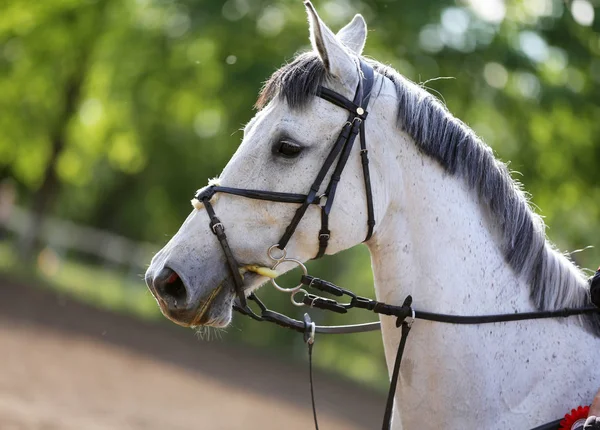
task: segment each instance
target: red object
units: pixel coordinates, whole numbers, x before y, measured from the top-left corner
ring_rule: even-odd
[[[173,283],[174,282],[179,278],[178,274],[174,272],[167,280],[166,282],[169,284]]]
[[[582,428],[586,418],[588,417],[590,406],[578,406],[577,409],[572,409],[571,412],[566,414],[563,420],[560,421],[560,426],[559,430],[575,430],[576,424]]]

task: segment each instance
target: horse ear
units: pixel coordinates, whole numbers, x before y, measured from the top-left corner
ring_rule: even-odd
[[[367,34],[367,27],[365,21],[361,14],[356,14],[350,23],[344,27],[337,33],[337,37],[342,43],[356,54],[360,56],[361,55],[365,45]]]
[[[353,80],[357,77],[357,66],[350,54],[344,46],[337,38],[333,32],[325,25],[318,15],[315,9],[310,1],[305,1],[310,27],[310,38],[313,48],[318,54],[329,73],[341,80],[344,83]]]

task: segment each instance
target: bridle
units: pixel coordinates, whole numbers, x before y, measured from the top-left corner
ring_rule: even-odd
[[[357,136],[360,136],[360,150],[367,205],[367,233],[365,241],[370,239],[374,230],[375,222],[365,129],[366,111],[374,84],[374,70],[360,59],[359,68],[359,81],[353,101],[327,88],[319,87],[316,96],[347,110],[349,116],[334,144],[306,195],[289,193],[227,187],[212,185],[198,191],[195,196],[197,207],[202,202],[210,219],[210,229],[217,237],[226,259],[239,303],[234,305],[235,310],[256,320],[271,322],[304,334],[304,340],[308,347],[312,405],[315,426],[318,430],[312,378],[312,350],[316,333],[331,334],[353,333],[379,330],[381,326],[379,322],[338,326],[316,326],[308,314],[304,314],[304,321],[299,321],[268,309],[254,293],[248,296],[260,307],[260,314],[256,314],[248,305],[243,288],[244,282],[240,273],[240,267],[229,246],[224,226],[217,216],[210,201],[216,193],[224,193],[252,199],[300,205],[279,241],[268,249],[267,254],[275,262],[273,269],[283,262],[292,262],[304,269],[300,284],[293,288],[282,288],[272,279],[273,286],[282,291],[291,293],[292,303],[299,306],[308,306],[344,314],[351,308],[366,309],[378,314],[397,317],[396,326],[401,328],[401,336],[390,382],[382,428],[386,430],[390,428],[395,394],[404,348],[414,320],[418,319],[455,324],[482,324],[600,313],[600,268],[592,282],[590,278],[590,292],[594,306],[572,309],[474,316],[451,315],[419,311],[412,308],[412,297],[408,296],[401,306],[389,304],[356,295],[351,291],[321,279],[310,276],[302,262],[286,256],[286,247],[310,205],[319,205],[321,209],[321,227],[318,234],[318,251],[314,259],[324,256],[331,234],[329,227],[329,218],[339,182]],[[337,297],[349,296],[350,301],[346,303],[310,294],[303,287],[316,289]],[[337,158],[337,163],[324,193],[318,194],[324,180]],[[559,419],[531,430],[557,430],[560,424]],[[299,292],[304,294],[302,301],[296,301],[294,297]],[[276,249],[281,253],[275,256]]]
[[[210,228],[217,237],[225,255],[233,280],[236,294],[241,308],[247,312],[254,313],[248,306],[243,288],[243,280],[239,271],[239,266],[228,244],[225,229],[209,201],[217,193],[224,193],[254,199],[285,203],[293,203],[300,204],[278,243],[267,250],[269,257],[276,261],[275,267],[285,261],[296,263],[305,269],[302,263],[295,259],[287,258],[285,248],[310,205],[319,205],[321,209],[321,227],[318,234],[318,251],[314,259],[320,258],[325,254],[331,234],[329,227],[329,217],[335,198],[338,185],[354,144],[356,137],[360,134],[361,155],[367,204],[368,230],[365,241],[371,238],[375,224],[368,155],[366,144],[365,123],[367,116],[366,108],[369,102],[374,82],[374,71],[368,64],[360,59],[359,68],[359,80],[353,101],[327,88],[319,87],[317,95],[325,100],[349,111],[349,116],[334,144],[306,195],[298,194],[217,186],[213,185],[199,191],[194,198],[203,204],[210,218]],[[323,194],[318,195],[324,180],[337,158],[337,163],[326,188]],[[274,285],[280,290],[294,293],[300,290],[300,286],[292,289],[281,288],[273,281]],[[282,252],[278,258],[274,253],[277,248]]]

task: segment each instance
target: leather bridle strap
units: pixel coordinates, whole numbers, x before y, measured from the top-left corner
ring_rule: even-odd
[[[284,233],[278,242],[278,248],[284,249],[287,245],[304,215],[309,205],[314,203],[317,198],[322,199],[317,194],[326,175],[336,159],[342,151],[347,143],[351,135],[351,124],[347,122],[343,127],[341,132],[332,149],[327,157],[311,187],[305,200],[302,204],[296,211],[293,218],[286,228]]]
[[[240,273],[238,265],[229,246],[223,225],[217,216],[208,198],[202,198],[202,202],[210,219],[210,227],[212,231],[216,236],[222,248],[231,273],[234,281],[235,291],[240,301],[240,305],[244,308],[248,308],[244,292],[243,291],[243,280]]]
[[[382,429],[390,430],[395,393],[399,377],[400,368],[407,339],[414,320],[419,319],[451,324],[486,324],[547,318],[563,318],[580,315],[600,314],[600,308],[593,306],[572,309],[568,308],[555,310],[486,315],[458,315],[434,313],[415,310],[412,307],[412,297],[408,295],[401,306],[388,304],[357,295],[351,291],[324,280],[305,275],[301,279],[301,283],[307,287],[316,289],[338,297],[347,296],[351,298],[350,303],[339,303],[335,300],[325,298],[309,294],[305,303],[311,307],[343,313],[352,308],[358,308],[372,311],[377,314],[397,317],[396,326],[401,328],[401,336],[390,381]],[[281,326],[305,333],[305,341],[307,331],[306,314],[304,323],[269,310],[260,302],[262,315],[268,314],[268,318],[259,320],[274,322]],[[317,326],[312,328],[313,333],[324,333],[328,334],[345,333],[353,333],[372,330],[380,327],[379,322],[370,324],[339,326],[335,327]],[[557,430],[560,419],[536,428],[531,430]],[[311,380],[311,394],[314,398]],[[600,280],[600,269],[597,275]],[[250,299],[256,299],[251,294]]]
[[[321,205],[321,228],[319,232],[319,249],[315,259],[321,258],[324,254],[326,250],[330,236],[330,232],[328,228],[328,220],[335,196],[338,184],[341,178],[341,174],[346,164],[355,139],[359,132],[359,128],[362,121],[354,116],[349,137],[346,141],[335,169],[332,175],[328,186],[324,194],[326,201],[324,205]]]
[[[347,124],[352,123],[351,133],[330,180],[330,182],[324,195],[327,199],[325,205],[321,205],[321,229],[319,233],[319,249],[315,259],[321,258],[325,254],[330,236],[330,232],[328,226],[329,216],[335,197],[337,186],[347,162],[356,137],[360,134],[361,148],[361,157],[363,169],[363,175],[367,205],[368,220],[367,222],[368,230],[365,241],[370,238],[375,224],[372,194],[366,146],[365,124],[367,116],[366,108],[369,102],[374,82],[374,73],[372,68],[365,63],[361,61],[361,70],[363,77],[359,82],[353,103],[342,96],[326,88],[320,88],[318,95],[322,98],[338,106],[348,110],[350,114]]]
[[[317,193],[325,176],[332,166],[339,151],[341,151],[338,161],[326,190],[322,197],[326,198],[325,205],[321,204],[321,228],[319,232],[319,250],[314,258],[317,259],[323,256],[326,250],[330,236],[328,219],[335,197],[336,190],[356,138],[360,134],[363,141],[361,145],[366,145],[364,129],[364,123],[367,117],[366,108],[370,99],[374,82],[374,73],[372,67],[360,60],[360,76],[353,102],[341,95],[324,87],[320,87],[317,95],[327,101],[349,111],[349,116],[330,155],[336,150],[336,155],[332,157],[327,157],[311,188],[311,192]],[[279,249],[284,249],[305,213],[308,205],[302,205],[297,211],[278,244]],[[372,187],[367,182],[370,178],[367,167],[366,177],[364,177],[367,196],[368,213],[373,215],[372,195],[369,195]],[[368,220],[368,225],[374,224],[374,216]]]
[[[368,229],[366,237],[364,241],[368,241],[372,236],[375,224],[375,220],[373,199],[369,167],[368,150],[366,146],[365,125],[363,121],[360,131],[360,142],[361,148],[360,152],[365,186],[365,192],[367,203],[367,213],[368,217],[367,222]]]
[[[236,188],[213,185],[200,190],[196,195],[195,198],[201,201],[205,198],[211,199],[215,193],[222,193],[234,195],[252,199],[285,203],[302,203],[306,200],[307,196],[303,194],[288,193],[268,191]],[[316,204],[320,204],[320,200],[318,197],[311,203]]]

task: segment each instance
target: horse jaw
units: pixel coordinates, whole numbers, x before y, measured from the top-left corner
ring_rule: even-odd
[[[292,109],[284,100],[276,97],[253,118],[245,129],[242,143],[218,179],[209,185],[290,193],[306,193],[347,118],[347,112],[317,97],[311,102],[311,108],[301,111]],[[166,316],[181,325],[201,324],[222,325],[229,323],[234,295],[233,280],[219,242],[210,230],[208,217],[201,202],[194,198],[191,202],[194,209],[177,233],[153,259],[146,273],[146,282]],[[278,265],[276,273],[269,268],[275,263],[267,257],[267,250],[278,242],[286,225],[293,217],[296,208],[291,205],[271,202],[259,202],[225,194],[216,194],[211,200],[211,204],[225,229],[228,242],[241,269],[246,272],[243,289],[248,294],[273,277],[295,267],[289,263]],[[321,20],[308,1],[306,5],[310,26],[310,38],[314,48],[328,71],[327,87],[352,98],[359,78],[357,57],[341,41],[348,43],[354,51],[361,50],[366,37],[366,27],[362,18],[358,16],[336,36]],[[354,201],[364,187],[361,177],[360,157],[354,155],[347,165],[330,220],[333,231],[339,229],[329,242],[327,253],[334,253],[355,245],[363,239],[362,232],[366,227],[366,204],[361,213],[356,213]],[[320,223],[320,208],[311,207],[301,221],[286,248],[289,255],[303,262],[315,256],[318,247],[318,231],[313,228]],[[305,155],[293,163],[279,158],[273,147],[283,138],[294,138],[305,150]],[[177,274],[177,288],[165,284],[172,270]],[[290,175],[291,168],[303,173]],[[194,312],[202,314],[200,319]]]

